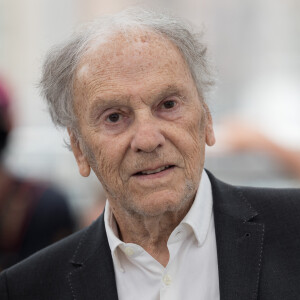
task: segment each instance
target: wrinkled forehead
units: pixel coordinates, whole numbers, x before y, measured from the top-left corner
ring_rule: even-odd
[[[142,68],[146,68],[156,61],[158,57],[168,57],[170,61],[174,60],[176,62],[180,61],[182,63],[187,67],[187,65],[181,53],[175,45],[166,37],[147,28],[134,28],[121,31],[123,32],[117,31],[105,37],[94,38],[89,44],[87,50],[81,59],[79,66],[77,69],[77,79],[80,79],[90,75],[93,73],[93,69],[97,69],[97,74],[102,69],[104,73],[110,65],[119,65],[126,68],[126,65],[131,66],[133,62]]]
[[[140,47],[152,44],[158,43],[162,45],[171,43],[166,37],[159,33],[145,27],[139,27],[137,28],[129,27],[122,30],[113,30],[109,33],[104,36],[96,36],[89,42],[87,54],[89,54],[96,50],[100,48],[103,50],[108,49],[112,50],[121,47],[119,46],[127,47],[133,44],[137,47],[141,46]]]

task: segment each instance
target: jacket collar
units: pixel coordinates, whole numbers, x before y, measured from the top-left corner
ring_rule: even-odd
[[[259,213],[254,209],[243,194],[242,189],[234,186],[228,185],[216,179],[211,173],[207,172],[209,176],[212,186],[214,206],[213,208],[214,214],[216,235],[218,259],[220,294],[222,300],[257,299],[258,287],[263,250],[264,228],[264,224],[260,223],[255,223],[255,218]]]

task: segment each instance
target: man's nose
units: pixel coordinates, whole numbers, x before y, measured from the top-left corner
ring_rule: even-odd
[[[154,117],[147,118],[140,120],[137,125],[136,123],[134,135],[131,142],[131,148],[136,152],[141,152],[141,151],[149,153],[153,151],[157,148],[163,146],[165,142],[165,138],[157,121]]]

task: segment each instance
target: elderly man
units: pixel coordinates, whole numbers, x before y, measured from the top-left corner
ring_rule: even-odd
[[[205,144],[211,146],[215,143],[211,116],[204,99],[212,80],[204,44],[184,24],[172,17],[141,10],[128,10],[117,15],[100,19],[76,34],[71,40],[51,52],[45,64],[42,85],[54,122],[68,129],[71,147],[82,176],[88,176],[92,168],[105,189],[108,199],[104,214],[89,227],[42,251],[3,273],[0,278],[1,299],[105,299],[109,300],[120,299],[179,299],[231,299],[296,299],[300,297],[300,192],[296,190],[274,190],[234,187],[221,182],[204,170]]]

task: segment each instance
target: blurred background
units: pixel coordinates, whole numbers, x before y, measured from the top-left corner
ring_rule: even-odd
[[[131,5],[146,4],[169,9],[206,31],[206,39],[218,72],[218,87],[208,101],[215,124],[217,143],[215,147],[208,149],[206,167],[221,179],[234,184],[241,184],[280,187],[300,187],[300,28],[300,1],[296,0],[246,0],[242,1],[234,0],[173,0],[147,1],[141,2],[126,0],[0,0],[0,78],[4,82],[12,100],[13,124],[8,145],[3,160],[7,169],[13,174],[26,178],[36,178],[53,184],[66,194],[75,218],[80,220],[79,226],[84,226],[100,212],[104,195],[94,174],[87,179],[80,177],[73,155],[64,146],[65,133],[54,128],[48,115],[44,101],[40,97],[37,85],[39,81],[42,62],[46,52],[54,44],[67,38],[76,26],[99,15],[118,11]],[[100,207],[98,211],[94,209],[95,205]],[[94,215],[90,213],[92,206]]]

